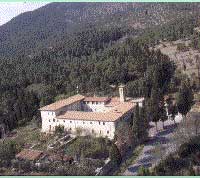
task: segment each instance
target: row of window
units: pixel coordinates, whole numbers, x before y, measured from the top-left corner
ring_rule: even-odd
[[[102,134],[102,131],[100,129],[99,133]],[[92,128],[92,133],[95,133],[93,129]],[[73,128],[69,128],[70,132],[72,129]],[[105,132],[108,134],[109,134],[109,131]]]
[[[54,113],[52,112],[48,112],[48,115],[54,115]]]
[[[100,129],[99,133],[102,134],[102,131]],[[92,133],[94,133],[94,130],[92,128]],[[107,134],[109,134],[109,131],[107,131]]]
[[[103,104],[105,102],[97,102],[93,101],[91,102],[87,101],[84,103],[89,104],[94,104],[98,105],[99,104]]]
[[[92,133],[96,133],[95,132],[92,128]],[[100,129],[99,133],[102,134],[102,131]],[[109,134],[109,131],[105,132],[108,134]],[[71,131],[73,129],[70,128],[69,130]]]
[[[56,122],[56,119],[53,119],[53,122]],[[99,125],[101,125],[101,122],[99,120]],[[83,124],[85,124],[85,121],[83,121]],[[93,122],[90,122],[90,124],[93,124]],[[103,122],[103,125],[105,125],[105,122]],[[65,120],[62,121],[65,123]],[[51,122],[50,118],[49,121],[50,122]],[[72,123],[72,121],[69,122]],[[58,120],[57,121],[58,123]]]

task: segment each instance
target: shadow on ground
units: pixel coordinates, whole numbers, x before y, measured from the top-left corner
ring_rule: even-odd
[[[137,162],[139,163],[147,163],[154,160],[155,159],[151,156],[147,156],[142,159]]]
[[[137,172],[141,166],[146,167],[144,168],[149,168],[153,165],[151,163],[147,163],[145,164],[141,164],[131,167],[128,168],[128,171],[135,173],[137,173]]]

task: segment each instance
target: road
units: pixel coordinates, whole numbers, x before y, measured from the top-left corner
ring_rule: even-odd
[[[123,175],[130,176],[137,175],[137,172],[141,166],[148,168],[152,167],[154,165],[160,161],[161,157],[161,156],[158,155],[166,156],[170,151],[171,145],[172,147],[171,143],[170,138],[171,140],[174,131],[176,127],[174,124],[174,122],[170,120],[169,120],[165,122],[165,128],[163,131],[162,126],[162,122],[159,122],[158,125],[158,132],[156,132],[155,125],[154,123],[150,123],[150,126],[149,135],[151,139],[146,143],[145,144],[143,149],[141,153],[138,157],[134,164],[130,165],[124,173]],[[182,117],[179,115],[177,115],[176,118],[176,123],[178,123],[180,122]],[[160,152],[155,154],[155,151],[153,150],[156,150],[156,152]],[[158,151],[158,147],[160,148]]]

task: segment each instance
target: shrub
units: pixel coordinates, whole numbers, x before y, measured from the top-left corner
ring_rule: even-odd
[[[195,143],[185,143],[181,145],[178,151],[178,153],[179,157],[184,158],[192,154],[194,154],[198,151],[200,151],[200,145],[199,145]]]
[[[187,51],[189,49],[184,43],[180,43],[178,44],[177,45],[177,50],[180,51]]]
[[[107,142],[105,138],[94,138],[87,136],[85,137],[77,137],[77,139],[69,145],[68,146],[66,149],[67,153],[76,157],[78,157],[82,156],[85,158],[102,159],[107,158],[109,155],[109,147],[111,147],[107,145],[110,144]]]
[[[4,165],[4,166],[8,165],[8,167],[10,162],[11,164],[11,160],[15,157],[15,154],[19,151],[17,147],[19,146],[13,141],[5,141],[4,143],[0,145],[0,163]]]
[[[109,155],[112,162],[116,165],[120,165],[120,164],[122,160],[122,158],[120,152],[115,144],[112,144],[111,148],[110,149]]]
[[[20,167],[23,171],[27,172],[31,171],[31,165],[29,161],[21,161],[20,163]]]
[[[13,168],[19,169],[19,161],[17,160],[12,160],[12,162],[11,163]]]
[[[150,173],[149,169],[142,166],[141,166],[138,171],[138,175],[141,176],[149,176],[150,174]]]
[[[158,164],[154,169],[154,173],[155,175],[159,175],[160,177],[160,175],[164,176],[166,173],[166,171],[164,167],[164,163],[162,162]]]
[[[62,135],[64,132],[64,126],[59,126],[61,125],[55,127],[55,134]]]

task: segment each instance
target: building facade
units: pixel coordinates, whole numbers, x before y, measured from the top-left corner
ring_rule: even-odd
[[[136,100],[130,99],[126,99],[124,95],[124,86],[120,86],[119,89],[120,97],[111,98],[107,97],[88,97],[78,94],[68,98],[51,104],[40,108],[41,115],[42,121],[42,132],[47,133],[51,133],[55,131],[56,126],[63,126],[65,130],[74,134],[78,132],[84,134],[88,134],[99,137],[97,136],[107,137],[113,139],[117,125],[121,122],[126,121],[131,118],[135,105],[136,105]],[[141,99],[137,100],[141,106]]]

